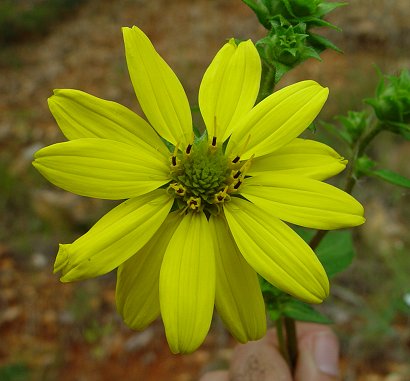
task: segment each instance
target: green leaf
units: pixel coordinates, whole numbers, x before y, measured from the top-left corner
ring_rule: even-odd
[[[326,272],[329,277],[332,277],[345,269],[350,265],[355,255],[351,231],[348,230],[344,231],[333,231],[328,233],[324,238],[316,250],[319,259],[324,267]]]
[[[341,6],[344,6],[349,4],[347,2],[343,2],[327,3],[323,2],[318,5],[318,15],[323,16],[335,9]]]
[[[303,18],[301,21],[308,23],[309,23],[309,31],[310,29],[310,28],[319,27],[326,27],[339,31],[341,31],[341,28],[325,20],[319,18],[313,17],[305,17],[307,18]]]
[[[272,322],[274,322],[280,318],[283,315],[281,311],[280,310],[272,309],[268,309],[268,313],[269,317],[270,318]]]
[[[320,121],[320,124],[324,127],[332,134],[343,141],[349,144],[350,145],[352,144],[352,140],[350,135],[343,129],[339,128],[332,124],[326,122]]]
[[[407,178],[399,174],[389,170],[385,169],[380,169],[382,170],[370,170],[366,173],[370,176],[372,176],[388,182],[392,184],[407,188],[410,188],[410,179]]]
[[[334,50],[340,53],[342,53],[342,50],[340,49],[326,38],[317,34],[310,33],[309,40],[313,46],[318,45],[326,49],[327,48]]]
[[[410,140],[410,124],[403,123],[397,122],[388,122],[388,123],[390,126],[389,130],[398,134],[405,138],[406,140]]]
[[[259,1],[251,0],[242,0],[245,4],[249,6],[255,13],[259,21],[266,29],[270,29],[270,25],[269,20],[270,13],[268,9],[263,2]]]
[[[351,263],[355,255],[355,251],[353,246],[353,242],[350,230],[341,230],[328,232],[315,250],[315,251],[329,278],[330,278],[347,268]],[[296,232],[308,243],[315,233],[310,230],[297,228]]]
[[[282,310],[283,315],[301,321],[317,323],[324,324],[331,324],[332,322],[331,320],[314,309],[309,305],[295,299],[290,299],[284,306]]]

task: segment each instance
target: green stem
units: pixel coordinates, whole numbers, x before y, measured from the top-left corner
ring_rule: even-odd
[[[295,320],[289,317],[285,317],[284,320],[286,332],[286,336],[288,353],[288,357],[289,357],[288,361],[291,371],[294,372],[296,367],[296,362],[298,354],[297,340],[296,329],[296,325]]]
[[[289,354],[288,346],[283,333],[283,317],[281,317],[276,320],[276,332],[278,341],[279,349],[280,352],[286,361],[290,368],[291,369],[292,369]]]

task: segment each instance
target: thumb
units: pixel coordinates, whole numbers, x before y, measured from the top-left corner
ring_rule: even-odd
[[[328,328],[323,326],[323,329],[308,332],[305,336],[301,337],[299,343],[299,352],[298,361],[295,374],[295,381],[335,381],[340,380],[339,375],[339,343],[334,333]]]
[[[245,345],[241,345],[236,347],[230,368],[230,381],[237,381],[293,381],[287,364],[274,345],[268,332],[267,336],[261,340],[254,342],[250,342]]]

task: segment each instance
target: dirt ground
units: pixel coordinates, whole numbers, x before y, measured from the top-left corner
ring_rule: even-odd
[[[143,332],[134,332],[125,327],[115,311],[115,274],[75,284],[61,284],[51,272],[58,242],[70,242],[88,229],[113,204],[75,196],[53,188],[31,168],[32,154],[41,146],[64,140],[48,110],[46,100],[55,88],[74,88],[121,103],[140,113],[126,69],[120,26],[137,25],[147,33],[158,50],[180,77],[192,104],[197,104],[196,95],[203,72],[218,49],[229,37],[260,39],[265,31],[257,24],[254,14],[239,0],[154,1],[134,0],[88,0],[73,13],[54,23],[49,34],[2,48],[0,56],[0,168],[2,190],[0,240],[0,381],[100,381],[116,379],[155,381],[195,381],[205,369],[225,367],[235,344],[216,317],[209,336],[201,348],[190,356],[173,356],[167,347],[161,322],[156,322]],[[406,275],[409,270],[408,252],[410,245],[406,234],[410,215],[408,192],[394,190],[371,182],[359,183],[357,196],[366,206],[368,222],[356,235],[359,252],[364,252],[347,273],[335,280],[333,295],[323,308],[337,324],[335,328],[341,340],[343,376],[346,381],[410,381],[410,315],[389,307],[390,292],[410,293]],[[344,9],[336,10],[330,19],[345,30],[342,34],[332,31],[327,33],[345,52],[344,56],[334,52],[323,53],[323,62],[309,61],[286,77],[282,85],[310,77],[330,87],[331,96],[321,117],[329,119],[332,115],[361,107],[361,98],[372,95],[377,78],[372,63],[391,73],[410,66],[409,7],[407,1],[357,0]],[[376,144],[375,153],[379,161],[410,177],[408,163],[410,144],[387,136]],[[393,277],[381,288],[380,277]]]

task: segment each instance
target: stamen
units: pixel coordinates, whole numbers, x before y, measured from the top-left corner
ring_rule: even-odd
[[[241,171],[239,169],[233,176],[234,179],[236,179],[241,175]]]
[[[177,195],[183,197],[186,193],[187,189],[182,185],[177,183],[173,183],[169,185],[169,189],[172,189],[175,193]]]
[[[240,186],[242,183],[241,179],[240,181],[239,179],[234,186],[234,189],[237,190]]]
[[[229,201],[230,197],[227,193],[229,187],[228,184],[225,188],[214,195],[214,200],[213,198],[214,203],[218,204],[223,202],[225,201]]]
[[[187,200],[187,204],[188,208],[189,208],[195,211],[199,210],[199,209],[201,206],[201,198],[199,197],[192,197],[192,196]]]
[[[191,153],[194,142],[195,136],[193,132],[192,134],[191,141],[192,142],[188,144],[185,153],[186,151],[187,156],[188,155]]]
[[[244,177],[246,173],[249,169],[251,165],[253,159],[255,155],[256,154],[252,154],[252,155],[243,165],[238,172],[242,173],[242,177]]]
[[[173,155],[171,157],[171,163],[173,167],[176,167],[177,165],[177,154],[179,146],[179,143],[177,143],[174,149]]]
[[[217,125],[216,116],[214,116],[213,134],[213,136],[211,142],[211,146],[212,148],[216,148],[217,142],[217,133],[216,135]]]
[[[249,143],[251,136],[250,134],[249,134],[240,152],[232,161],[233,164],[236,164],[240,159],[240,158],[246,150],[247,146]]]

